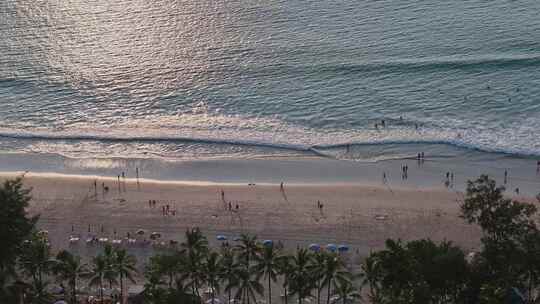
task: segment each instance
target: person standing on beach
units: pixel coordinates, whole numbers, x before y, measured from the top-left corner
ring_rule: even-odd
[[[126,182],[125,180],[126,176],[124,171],[123,170],[121,174],[122,178],[122,183],[123,191],[126,192]]]
[[[408,165],[405,165],[404,168],[404,178],[407,179],[408,179]]]
[[[383,184],[386,184],[387,183],[387,179],[386,172],[383,172]]]
[[[508,174],[507,170],[505,168],[504,175],[504,184],[506,185],[507,184],[507,180]]]
[[[97,198],[97,180],[94,180],[94,185],[95,195]]]
[[[284,191],[284,184],[282,181],[280,184],[280,189],[283,193]]]
[[[137,166],[136,169],[136,174],[137,188],[140,189],[139,176],[139,170]]]

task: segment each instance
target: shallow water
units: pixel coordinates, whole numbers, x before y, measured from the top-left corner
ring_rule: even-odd
[[[414,156],[419,151],[408,149],[412,143],[438,144],[437,156],[452,154],[455,146],[481,151],[540,156],[540,20],[537,16],[540,6],[538,1],[411,1],[400,3],[393,1],[180,1],[59,1],[5,0],[0,5],[0,150],[6,152],[54,153],[75,158],[99,157],[185,159],[323,156],[367,161]],[[374,127],[384,119],[387,127]]]

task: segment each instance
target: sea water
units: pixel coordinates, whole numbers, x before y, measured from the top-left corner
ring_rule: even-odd
[[[393,157],[413,157],[422,150],[441,157],[471,152],[491,152],[540,157],[540,0],[407,1],[343,1],[169,0],[84,0],[2,0],[0,4],[0,151],[61,155],[71,158],[158,158],[171,160],[200,159],[321,156],[340,159],[373,161]]]

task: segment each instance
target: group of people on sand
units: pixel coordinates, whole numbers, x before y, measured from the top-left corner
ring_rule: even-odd
[[[324,206],[320,201],[319,199],[317,202],[317,207],[321,213],[322,214],[323,212],[323,208]]]
[[[231,212],[235,212],[239,211],[240,207],[238,203],[235,203],[235,207],[233,211],[233,203],[230,201],[226,201],[225,197],[225,193],[223,189],[222,188],[220,192],[221,196],[221,200],[225,206],[225,209]]]
[[[176,216],[176,210],[171,208],[172,207],[168,204],[165,204],[161,206],[162,216],[170,216],[168,215]],[[151,208],[155,208],[157,205],[157,201],[155,200],[149,200],[148,202],[148,206]]]
[[[402,180],[404,180],[408,179],[408,165],[402,165],[401,170],[402,168]]]
[[[417,158],[418,164],[420,164],[424,163],[425,159],[425,155],[424,152],[421,152],[417,154]]]

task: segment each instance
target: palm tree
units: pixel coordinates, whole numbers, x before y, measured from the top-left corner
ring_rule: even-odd
[[[53,272],[58,275],[61,281],[67,281],[71,289],[71,293],[72,303],[77,303],[77,282],[79,278],[84,275],[88,274],[86,264],[82,264],[79,256],[75,256],[66,250],[62,250],[57,254],[56,258],[57,262],[55,264],[53,268]]]
[[[268,303],[272,304],[272,298],[271,281],[276,282],[278,273],[280,254],[279,250],[275,249],[274,245],[272,244],[264,246],[260,255],[256,255],[255,258],[257,263],[255,264],[254,269],[258,276],[258,280],[262,276],[268,279]]]
[[[51,256],[49,245],[45,239],[36,233],[34,233],[29,241],[24,244],[19,260],[21,266],[24,273],[32,279],[32,298],[37,302],[49,300],[49,295],[46,291],[46,287],[47,283],[44,277],[50,273],[56,261]]]
[[[241,269],[238,274],[238,281],[237,292],[234,298],[241,299],[243,304],[249,304],[251,299],[255,303],[257,294],[262,295],[264,291],[264,287],[262,285],[258,280],[258,279],[253,276],[253,271],[248,270],[244,269]]]
[[[292,294],[296,294],[298,297],[298,304],[302,304],[303,299],[311,296],[311,290],[315,287],[315,283],[312,274],[310,270],[313,258],[311,254],[307,249],[301,248],[296,251],[296,255],[293,256],[291,260],[291,265],[292,269],[290,286]]]
[[[186,230],[185,235],[185,242],[181,243],[181,247],[186,250],[188,255],[192,254],[196,252],[207,251],[208,249],[208,242],[206,237],[202,233],[199,228],[194,228]]]
[[[151,303],[161,303],[166,296],[167,292],[164,288],[160,287],[166,283],[162,279],[162,273],[155,267],[150,266],[146,269],[145,273],[145,277],[146,281],[144,285],[144,289],[142,293],[145,300]]]
[[[92,261],[92,268],[90,271],[91,275],[89,279],[89,286],[99,286],[100,296],[100,300],[102,304],[104,302],[103,287],[104,280],[109,277],[109,278],[113,279],[109,272],[111,272],[111,269],[107,263],[106,259],[103,255],[99,255],[94,257]],[[111,283],[112,286],[112,280]]]
[[[116,283],[116,278],[118,275],[114,266],[115,262],[115,255],[116,253],[114,249],[110,244],[106,244],[103,252],[102,257],[106,266],[105,278],[108,282],[109,284],[109,288],[112,289],[113,284]]]
[[[256,236],[251,236],[243,233],[240,237],[240,244],[235,247],[239,253],[239,257],[243,263],[246,270],[249,268],[252,259],[260,250],[257,240]]]
[[[330,304],[331,287],[335,284],[335,280],[339,280],[341,282],[350,281],[351,274],[344,269],[344,264],[338,255],[334,253],[328,253],[327,256],[326,261],[322,270],[323,284],[327,286],[327,304]]]
[[[167,276],[167,284],[169,289],[173,288],[173,282],[178,283],[177,273],[182,272],[183,265],[185,262],[185,253],[176,251],[172,254],[159,254],[151,257],[150,262],[148,268],[156,275],[163,276]]]
[[[120,290],[120,297],[123,302],[124,296],[124,278],[126,278],[133,283],[136,283],[132,275],[137,272],[135,267],[136,263],[136,259],[133,255],[129,255],[125,249],[115,249],[115,258],[113,266],[116,272],[119,276]]]
[[[191,229],[188,229],[185,234],[186,240],[181,245],[182,249],[186,252],[185,267],[186,275],[190,278],[191,282],[189,284],[191,285],[193,294],[200,298],[199,288],[202,281],[204,281],[204,274],[201,270],[201,265],[208,251],[208,242],[205,236],[201,232],[199,228],[195,228]]]
[[[362,272],[361,276],[362,278],[361,287],[368,286],[369,288],[369,295],[370,301],[374,303],[378,303],[380,286],[379,284],[380,276],[380,268],[378,263],[377,256],[371,255],[365,259],[361,266]]]
[[[216,252],[211,252],[207,255],[203,265],[203,272],[205,276],[205,281],[211,290],[211,303],[214,304],[216,291],[219,293],[220,287],[220,276],[222,269],[220,264],[221,260],[219,258],[219,254]]]
[[[289,290],[290,284],[294,270],[292,267],[292,256],[288,255],[283,255],[279,258],[278,263],[278,273],[283,276],[283,282],[282,286],[284,290],[284,298],[285,304],[288,304],[288,300]]]
[[[238,263],[236,261],[234,253],[229,246],[223,246],[221,253],[221,259],[220,263],[222,268],[221,270],[220,277],[223,281],[224,279],[227,283],[225,289],[228,294],[228,302],[226,303],[231,303],[231,295],[232,289],[238,285],[240,268]]]
[[[348,280],[343,281],[339,279],[336,279],[335,290],[335,294],[338,295],[343,304],[351,303],[360,298],[360,294],[354,287],[352,283]]]
[[[310,268],[311,268],[312,273],[313,277],[316,282],[317,296],[317,304],[320,304],[320,299],[321,293],[324,287],[322,283],[323,275],[323,271],[325,267],[325,264],[328,258],[327,255],[328,254],[324,251],[319,251],[314,254],[313,263]]]

